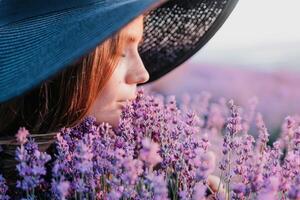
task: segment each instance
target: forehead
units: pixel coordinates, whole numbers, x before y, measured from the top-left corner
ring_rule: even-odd
[[[143,20],[144,18],[142,14],[141,16],[140,16],[136,18],[128,24],[122,29],[122,33],[123,37],[139,39],[142,37],[143,33]]]

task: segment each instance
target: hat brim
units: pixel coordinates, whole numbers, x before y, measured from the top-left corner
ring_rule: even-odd
[[[18,96],[40,84],[44,80],[54,75],[63,68],[70,64],[76,59],[89,52],[106,39],[127,24],[136,17],[149,9],[159,5],[162,1],[158,2],[154,0],[127,0],[125,1],[117,1],[113,4],[108,2],[104,3],[103,1],[78,8],[64,10],[26,19],[0,27],[0,102],[6,101],[14,97]]]
[[[143,13],[152,9],[147,15],[145,22],[144,35],[145,40],[139,48],[140,55],[150,75],[150,79],[148,82],[154,81],[172,70],[181,64],[202,48],[221,26],[229,15],[236,4],[237,0],[189,0],[188,2],[180,0],[161,1],[153,0],[117,0],[113,3],[106,1],[102,1],[77,8],[63,10],[25,19],[11,24],[0,27],[0,102],[6,101],[12,98],[23,94],[33,88],[37,86],[43,81],[54,75],[77,59],[90,51],[105,40],[118,31],[136,17]],[[200,5],[201,6],[205,5],[207,10],[214,8],[220,10],[211,23],[204,26],[203,25],[208,19],[198,19],[195,26],[190,26],[175,24],[178,26],[176,31],[173,30],[171,25],[178,22],[174,17],[167,16],[166,11],[171,13],[175,6],[183,11],[181,19],[187,22],[196,18],[185,14]],[[175,38],[171,36],[175,34],[187,37],[186,38],[189,42],[182,46],[184,39],[179,37]],[[204,28],[207,29],[204,34],[199,35],[197,31]],[[166,20],[163,26],[159,25]],[[158,16],[162,17],[157,19]]]
[[[236,5],[238,0],[192,0],[186,1],[178,0],[174,0],[166,3],[156,9],[150,11],[145,18],[144,41],[139,48],[140,55],[150,75],[149,83],[158,79],[179,66],[201,49],[214,35],[224,23]]]

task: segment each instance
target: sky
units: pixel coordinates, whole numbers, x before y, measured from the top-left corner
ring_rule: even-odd
[[[205,63],[228,66],[251,68],[262,70],[291,69],[300,71],[300,14],[299,10],[300,6],[300,0],[239,0],[235,9],[224,24],[210,41],[197,54],[192,57],[191,62]]]

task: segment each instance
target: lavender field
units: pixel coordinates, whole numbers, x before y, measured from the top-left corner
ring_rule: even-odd
[[[204,93],[209,94],[210,101],[217,101],[221,98],[232,99],[239,105],[246,107],[252,101],[257,102],[256,110],[262,113],[266,124],[272,134],[279,134],[284,118],[289,115],[294,116],[300,113],[300,94],[299,90],[300,80],[300,72],[288,70],[274,71],[270,71],[268,72],[227,66],[215,66],[207,64],[197,64],[190,62],[186,62],[184,65],[178,68],[163,78],[149,86],[152,91],[161,93],[167,95],[171,95],[173,94],[179,99],[186,95],[196,96]]]
[[[224,200],[267,200],[298,200],[300,196],[300,120],[292,117],[287,117],[282,124],[283,131],[278,139],[269,143],[269,133],[262,115],[254,111],[255,100],[244,110],[232,100],[228,101],[224,99],[214,103],[209,101],[209,93],[202,93],[194,98],[184,97],[180,104],[173,95],[165,98],[161,95],[150,96],[139,89],[137,98],[124,107],[118,127],[114,128],[107,123],[97,124],[94,117],[88,117],[76,127],[61,129],[55,138],[57,152],[53,155],[38,150],[38,145],[25,128],[20,128],[16,136],[19,145],[16,150],[17,169],[18,173],[16,189],[5,181],[10,177],[3,177],[0,173],[0,199],[59,199],[134,200],[207,200],[211,199]],[[249,132],[250,124],[255,122],[257,140]],[[45,165],[51,159],[51,168]]]
[[[283,200],[300,200],[300,119],[298,102],[300,96],[297,89],[300,78],[299,73],[289,72],[274,72],[270,73],[205,65],[186,64],[166,77],[146,87],[146,92],[139,90],[137,98],[123,109],[119,125],[115,128],[106,123],[97,124],[94,118],[88,117],[76,127],[60,129],[55,141],[57,152],[53,155],[39,151],[38,145],[27,130],[21,127],[16,135],[19,145],[15,151],[18,175],[16,185],[9,181],[10,177],[0,174],[0,199],[72,199],[79,200],[88,199],[127,200],[131,199],[176,200],[204,200],[208,199],[227,200],[231,199],[240,200]]]

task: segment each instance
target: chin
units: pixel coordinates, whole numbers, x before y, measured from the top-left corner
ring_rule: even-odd
[[[119,124],[119,121],[120,117],[118,117],[118,118],[112,121],[110,122],[112,123],[108,123],[114,128],[117,128]]]
[[[100,116],[95,116],[97,124],[99,124],[104,123],[102,122],[108,123],[114,128],[116,128],[118,126],[121,114],[121,109],[120,111],[118,110],[119,111],[109,113],[108,115]],[[104,117],[105,116],[107,117]]]
[[[117,127],[119,123],[119,119],[117,120],[96,120],[96,123],[99,125],[104,122],[110,124],[113,128],[117,128]]]

